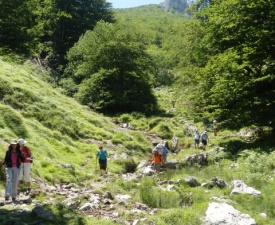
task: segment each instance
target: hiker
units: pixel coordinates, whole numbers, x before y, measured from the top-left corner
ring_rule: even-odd
[[[194,134],[194,140],[195,148],[199,148],[200,136],[199,132],[198,131],[197,129]]]
[[[163,160],[162,156],[160,152],[154,149],[153,152],[152,161],[154,164],[154,168],[157,173],[161,172],[160,171],[160,167],[163,162]]]
[[[217,121],[215,120],[213,120],[213,132],[216,137],[217,135]]]
[[[209,140],[208,135],[206,130],[202,132],[204,133],[201,134],[201,141],[203,146],[203,150],[206,150],[207,141]]]
[[[25,158],[23,154],[20,150],[20,146],[17,141],[18,140],[12,140],[10,143],[3,162],[6,166],[5,170],[6,172],[6,180],[5,197],[6,202],[10,199],[10,195],[12,197],[12,201],[16,201],[17,192],[18,184],[18,179],[21,162],[25,160]]]
[[[167,161],[167,156],[169,151],[167,147],[166,146],[167,142],[164,144],[163,145],[162,152],[161,153],[163,160],[163,164],[165,167],[165,165]]]
[[[100,174],[101,176],[105,174],[106,174],[107,166],[107,159],[108,153],[107,155],[107,150],[104,150],[102,144],[101,146],[100,144],[99,149],[97,153],[97,155],[100,167]]]
[[[160,143],[156,145],[152,153],[155,151],[157,151],[161,153],[162,153],[163,148],[162,143]]]
[[[26,183],[27,189],[26,195],[28,195],[29,194],[31,190],[30,173],[31,172],[32,154],[30,148],[24,145],[28,142],[21,138],[18,140],[18,144],[19,142],[21,152],[24,154],[25,158],[25,160],[21,162],[20,172],[19,176],[18,187],[18,194],[20,190],[20,185],[23,184],[23,178]]]

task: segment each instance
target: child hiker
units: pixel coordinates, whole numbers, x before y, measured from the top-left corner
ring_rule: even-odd
[[[106,174],[107,166],[107,159],[108,153],[107,155],[107,150],[104,150],[102,144],[101,146],[100,144],[99,149],[97,153],[97,155],[100,167],[100,174],[101,176],[105,174]]]

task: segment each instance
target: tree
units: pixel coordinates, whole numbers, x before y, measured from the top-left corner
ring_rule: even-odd
[[[96,109],[102,111],[120,111],[124,112],[135,111],[147,112],[155,110],[157,105],[156,100],[151,89],[151,78],[150,74],[152,70],[152,62],[150,56],[146,53],[145,48],[141,41],[142,37],[140,37],[136,31],[128,30],[124,30],[119,26],[103,22],[99,22],[93,31],[88,31],[70,51],[68,57],[70,67],[68,69],[69,75],[72,76],[79,85],[79,91],[76,95],[81,102],[87,104]]]
[[[251,125],[249,124],[269,125],[274,126],[274,117],[272,117],[275,107],[274,97],[275,83],[275,42],[274,38],[275,32],[274,28],[275,22],[275,3],[272,1],[261,1],[253,2],[246,0],[242,1],[238,0],[223,0],[221,1],[211,1],[211,3],[206,9],[199,12],[202,26],[205,27],[205,34],[202,40],[203,51],[207,59],[207,64],[202,68],[200,73],[201,87],[201,103],[203,107],[225,119],[232,118],[236,124]]]
[[[37,19],[37,10],[39,7],[37,0],[11,0],[13,1],[0,0],[0,47],[10,52],[11,51],[21,54],[29,55],[35,53],[38,43],[39,35],[36,31]]]
[[[48,60],[52,68],[58,70],[62,72],[67,62],[66,57],[65,57],[68,51],[78,40],[80,36],[84,34],[88,30],[92,30],[96,24],[99,20],[103,20],[109,22],[114,22],[113,14],[111,10],[111,4],[103,0],[58,0],[52,2],[53,6],[48,9],[52,11],[47,12],[42,16],[46,19],[48,26],[47,25],[48,30],[45,30],[45,35],[44,39],[45,43],[49,43],[51,47],[50,49],[46,49],[46,51],[51,51],[45,54],[48,55],[50,53]]]

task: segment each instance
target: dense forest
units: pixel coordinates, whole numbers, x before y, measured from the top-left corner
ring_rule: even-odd
[[[17,54],[24,58],[30,58],[51,71],[55,84],[63,88],[66,94],[100,112],[126,112],[139,111],[148,115],[159,111],[158,103],[152,88],[163,85],[173,86],[178,93],[173,101],[178,102],[186,101],[193,112],[204,117],[209,115],[223,121],[227,121],[229,126],[257,125],[274,127],[274,91],[275,49],[274,30],[275,4],[271,1],[259,1],[255,2],[234,0],[226,1],[208,1],[202,0],[190,6],[184,14],[173,14],[169,12],[159,13],[161,9],[153,5],[141,13],[137,10],[113,10],[111,4],[103,0],[67,1],[39,0],[15,1],[0,1],[0,50],[1,54]]]

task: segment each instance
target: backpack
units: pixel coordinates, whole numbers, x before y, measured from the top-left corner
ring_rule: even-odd
[[[161,162],[162,160],[162,156],[160,152],[158,151],[154,151],[154,158],[158,158]]]
[[[29,157],[30,163],[33,163],[33,160],[31,156],[30,158],[29,150],[25,145],[24,148],[27,154],[28,159]]]
[[[205,133],[204,132],[201,136],[202,141],[203,140],[206,140],[208,137],[209,136]]]

